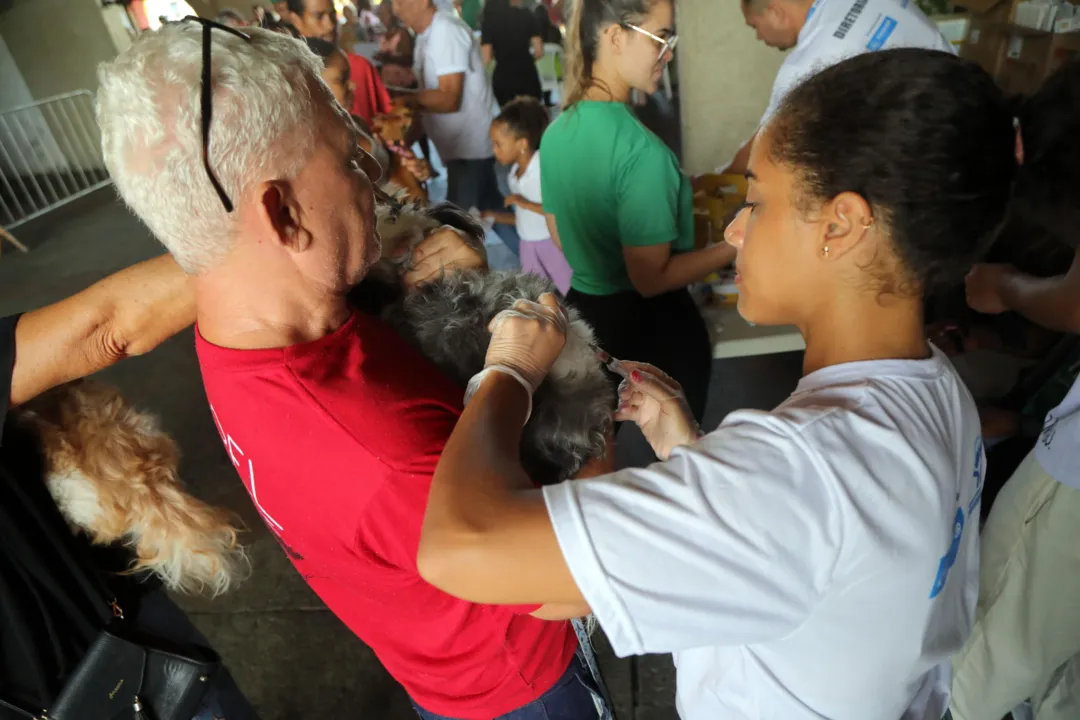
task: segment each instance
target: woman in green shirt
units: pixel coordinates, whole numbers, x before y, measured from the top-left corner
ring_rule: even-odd
[[[711,367],[711,350],[705,325],[685,286],[732,262],[736,251],[725,243],[693,251],[692,189],[673,152],[638,120],[628,105],[632,90],[654,93],[676,41],[671,0],[575,0],[567,37],[567,110],[547,130],[541,144],[542,199],[552,236],[561,246],[574,273],[567,299],[593,325],[600,345],[613,356],[647,362],[661,368],[681,384],[699,421],[703,415]]]

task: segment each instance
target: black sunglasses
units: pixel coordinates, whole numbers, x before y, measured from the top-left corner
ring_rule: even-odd
[[[214,174],[210,165],[208,152],[210,137],[209,133],[212,116],[212,102],[211,31],[216,29],[227,32],[250,42],[251,36],[234,28],[209,20],[193,16],[185,16],[183,22],[196,22],[202,26],[202,62],[201,85],[201,125],[203,150],[202,154],[204,167],[211,183],[218,195],[226,211],[230,214],[234,208],[233,203]]]

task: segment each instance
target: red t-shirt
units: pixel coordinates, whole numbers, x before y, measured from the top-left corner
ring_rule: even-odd
[[[197,351],[211,410],[229,455],[260,514],[306,581],[338,617],[375,651],[384,665],[419,705],[436,714],[483,720],[504,714],[533,701],[552,687],[567,668],[577,645],[570,623],[543,621],[522,613],[536,609],[470,604],[439,591],[419,577],[415,562],[430,483],[440,454],[461,410],[462,391],[379,319],[356,312],[340,329],[314,342],[268,350],[232,350],[213,345],[196,333]]]
[[[393,109],[388,91],[374,66],[362,56],[346,52],[350,68],[350,78],[355,87],[353,108],[351,114],[361,117],[370,124],[375,115],[388,113]]]

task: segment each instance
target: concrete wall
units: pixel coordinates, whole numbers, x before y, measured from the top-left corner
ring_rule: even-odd
[[[15,0],[12,7],[0,16],[0,32],[32,95],[37,99],[77,89],[97,90],[96,67],[101,62],[116,57],[117,47],[98,0]]]
[[[682,156],[685,170],[692,175],[710,171],[727,163],[754,131],[767,103],[773,80],[783,58],[781,53],[757,41],[754,31],[745,25],[739,0],[677,0],[677,23],[680,41],[677,51],[683,140]]]

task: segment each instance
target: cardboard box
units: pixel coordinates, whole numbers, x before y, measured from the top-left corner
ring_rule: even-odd
[[[1020,28],[1014,28],[1006,43],[1005,57],[996,76],[999,85],[1009,94],[1030,94],[1036,91],[1047,77],[1080,52],[1080,32],[1055,34],[1047,33],[1022,32]]]

